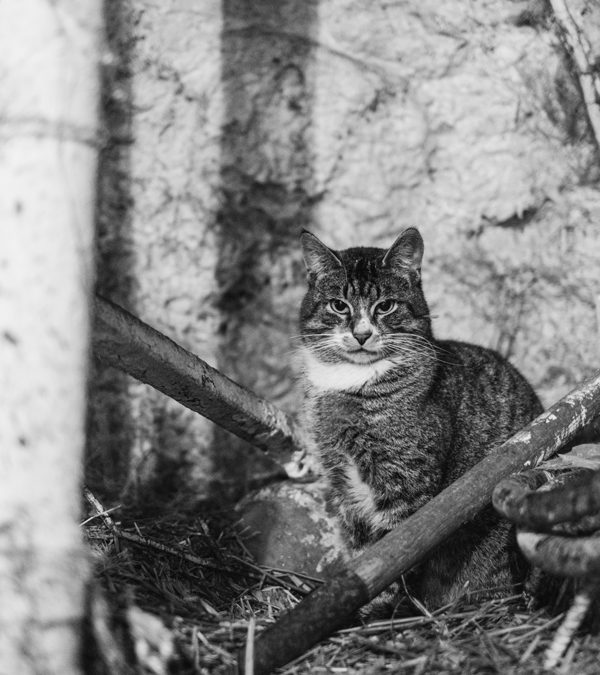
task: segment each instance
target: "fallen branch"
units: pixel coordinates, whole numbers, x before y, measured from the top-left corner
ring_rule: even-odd
[[[254,650],[254,674],[265,674],[295,658],[344,624],[353,613],[426,556],[460,526],[475,516],[480,509],[489,503],[495,485],[515,471],[534,465],[547,458],[576,436],[577,432],[600,413],[600,371],[488,455],[488,456],[401,524],[351,562],[346,571],[316,590],[257,637]],[[244,655],[238,659],[239,668],[243,671]]]
[[[583,621],[599,588],[598,581],[600,574],[600,539],[597,534],[600,523],[600,470],[590,474],[589,469],[582,469],[552,477],[547,468],[529,471],[504,480],[499,483],[493,493],[493,504],[500,513],[520,527],[517,531],[517,542],[523,554],[531,564],[554,576],[564,576],[583,579],[584,587],[576,595],[550,646],[546,652],[544,667],[547,671],[558,665]]]
[[[548,472],[537,468],[532,471],[518,474],[500,482],[494,490],[492,501],[495,508],[506,518],[522,528],[561,534],[574,534],[579,531],[600,529],[600,471],[593,473],[586,469],[577,471],[551,479],[551,490],[539,491],[542,485],[548,485]]]
[[[573,537],[518,530],[517,541],[522,552],[531,563],[556,576],[567,576],[577,578],[585,578],[600,575],[600,538],[594,534],[586,536]]]
[[[93,349],[100,360],[129,374],[141,381],[148,384],[192,410],[206,417],[223,428],[263,450],[268,451],[279,461],[289,461],[294,454],[303,455],[303,443],[298,429],[283,411],[228,378],[196,356],[120,307],[100,297],[96,297]]]

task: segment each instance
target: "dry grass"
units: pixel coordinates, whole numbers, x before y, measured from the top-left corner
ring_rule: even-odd
[[[249,634],[258,633],[320,582],[301,575],[259,567],[252,562],[227,516],[215,512],[208,517],[170,517],[148,520],[125,518],[118,509],[103,517],[98,516],[99,503],[90,511],[94,517],[83,526],[96,558],[96,573],[113,615],[128,616],[131,651],[137,653],[138,673],[235,673],[237,653],[244,649]],[[354,626],[340,631],[280,671],[288,675],[304,673],[479,673],[543,673],[544,654],[563,616],[543,610],[529,611],[522,596],[512,596],[477,604],[466,599],[431,614],[414,609],[414,616]],[[577,634],[560,666],[552,672],[588,674],[599,672],[600,644],[594,631],[584,630]],[[163,621],[155,643],[168,642],[168,648],[134,638],[139,620],[130,608],[138,608]]]

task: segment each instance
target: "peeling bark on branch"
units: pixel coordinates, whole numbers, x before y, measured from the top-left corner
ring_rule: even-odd
[[[237,384],[196,356],[121,308],[101,298],[96,298],[93,343],[95,352],[102,361],[128,373],[137,379],[152,386],[192,410],[201,414],[225,429],[263,450],[272,452],[276,459],[287,460],[295,453],[301,452],[303,445],[299,431],[280,409]]]
[[[553,489],[544,491],[538,489],[549,481],[540,469],[517,475],[500,482],[494,491],[492,502],[495,508],[506,518],[520,527],[546,532],[571,534],[598,529],[600,525],[600,472],[592,473],[587,470],[581,470],[552,481]]]
[[[600,372],[598,372],[498,448],[418,511],[352,561],[345,575],[329,582],[309,595],[292,610],[281,617],[277,623],[258,636],[255,646],[254,674],[268,673],[296,657],[343,625],[353,612],[425,557],[461,525],[470,519],[489,502],[495,485],[513,472],[537,463],[550,456],[563,445],[573,439],[577,432],[600,413]]]
[[[600,573],[600,539],[595,535],[587,537],[569,537],[546,534],[528,531],[518,531],[517,540],[522,552],[531,563],[554,575],[576,577],[597,577]]]

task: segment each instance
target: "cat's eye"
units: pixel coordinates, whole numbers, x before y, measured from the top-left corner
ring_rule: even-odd
[[[344,301],[340,299],[333,299],[329,301],[329,308],[334,312],[338,314],[346,314],[350,312],[350,308],[348,304]]]
[[[381,315],[385,315],[397,310],[398,304],[395,300],[391,299],[385,299],[375,305],[374,310],[377,313]]]

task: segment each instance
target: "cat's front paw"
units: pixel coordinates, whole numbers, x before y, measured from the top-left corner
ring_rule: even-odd
[[[414,613],[412,604],[404,592],[400,584],[395,583],[383,591],[367,604],[360,608],[358,615],[361,621],[365,623],[389,619],[409,616]]]
[[[313,454],[297,452],[293,455],[291,460],[283,465],[288,478],[296,482],[314,482],[322,475],[322,469],[320,463]]]

